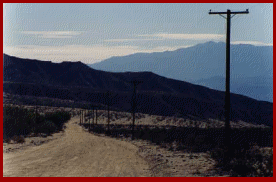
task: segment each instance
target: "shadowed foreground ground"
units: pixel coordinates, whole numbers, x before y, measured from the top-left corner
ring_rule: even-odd
[[[14,152],[3,154],[3,176],[19,176],[17,177],[30,176],[38,177],[41,176],[61,176],[66,177],[70,176],[74,177],[87,176],[97,176],[99,177],[110,176],[114,177],[119,176],[134,176],[138,177],[143,176],[153,176],[146,161],[137,154],[139,148],[127,142],[116,140],[111,138],[99,137],[88,133],[84,129],[77,125],[79,121],[79,117],[74,117],[66,125],[65,133],[62,137],[39,146],[36,146]]]

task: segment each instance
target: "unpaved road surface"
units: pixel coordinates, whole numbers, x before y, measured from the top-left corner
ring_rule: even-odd
[[[135,177],[152,176],[148,163],[138,155],[138,148],[130,143],[110,138],[96,136],[87,132],[77,124],[79,116],[70,120],[66,125],[64,136],[39,146],[35,146],[9,153],[3,153],[3,176],[11,176],[26,177],[30,176],[37,177],[47,177],[51,176],[62,177],[79,177],[83,176],[88,177],[112,177],[123,176],[127,177],[131,176]]]

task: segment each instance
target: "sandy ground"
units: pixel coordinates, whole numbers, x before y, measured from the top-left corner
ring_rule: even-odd
[[[82,176],[89,177],[95,176],[96,177],[115,177],[119,176],[132,177],[153,176],[153,175],[148,164],[142,157],[138,155],[138,147],[128,142],[105,137],[96,136],[87,132],[81,127],[76,124],[79,122],[79,117],[73,117],[66,125],[65,132],[55,139],[38,146],[31,146],[7,153],[3,153],[3,176],[34,177],[48,177],[52,176],[73,177],[78,177]]]
[[[67,123],[64,131],[45,137],[38,136],[25,138],[25,143],[21,144],[10,144],[4,143],[3,148],[3,176],[77,176],[110,176],[114,177],[119,176],[152,176],[161,177],[214,176],[229,176],[229,174],[217,171],[214,167],[216,162],[210,157],[208,153],[190,153],[178,151],[171,151],[166,147],[162,147],[146,141],[138,140],[133,141],[129,138],[112,138],[108,137],[103,134],[94,134],[90,133],[85,129],[78,125],[80,120],[80,116],[76,116]],[[180,119],[172,117],[153,116],[142,114],[137,114],[137,124],[161,125],[159,126],[170,125],[180,126],[189,125],[195,125],[195,123],[186,120],[185,122]],[[114,113],[111,114],[111,124],[131,124],[131,113]],[[99,111],[98,124],[107,124],[107,113],[103,111]],[[209,128],[221,126],[221,123],[213,121],[211,126],[209,121],[202,124],[207,124]],[[239,127],[250,127],[242,123],[233,123]],[[85,121],[88,122],[88,117]],[[201,127],[207,127],[202,125]]]
[[[208,153],[189,153],[181,151],[170,150],[166,147],[162,147],[158,145],[152,143],[148,141],[138,140],[133,140],[132,141],[130,137],[126,138],[118,138],[115,140],[122,140],[131,143],[139,148],[138,153],[141,157],[147,161],[150,166],[150,169],[154,177],[228,177],[231,175],[227,172],[218,170],[214,167],[216,162],[212,159]],[[176,145],[176,143],[172,143],[171,145]],[[104,136],[102,133],[100,136]]]

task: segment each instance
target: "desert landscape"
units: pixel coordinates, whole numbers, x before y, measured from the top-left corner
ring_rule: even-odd
[[[268,3],[63,3],[3,3],[3,177],[273,177],[273,25],[273,3]]]
[[[185,120],[182,118],[168,117],[136,113],[135,132],[135,139],[132,141],[131,128],[132,120],[131,113],[124,112],[110,111],[110,132],[108,132],[108,111],[104,110],[97,110],[97,119],[94,111],[77,108],[38,106],[37,110],[40,114],[59,110],[71,113],[72,117],[63,127],[62,131],[50,134],[42,133],[32,133],[23,137],[25,142],[21,142],[15,137],[3,142],[3,159],[4,163],[3,176],[114,176],[153,176],[157,177],[190,176],[198,177],[219,176],[233,176],[233,172],[227,171],[217,167],[218,162],[211,154],[212,150],[198,149],[199,145],[206,141],[203,134],[199,135],[195,135],[194,130],[184,137],[191,144],[185,143],[181,143],[177,138],[170,141],[164,142],[165,138],[156,133],[155,141],[150,135],[144,137],[138,134],[145,127],[148,129],[168,129],[184,127],[184,128],[213,129],[223,128],[223,121],[201,121]],[[253,128],[260,128],[264,129],[268,127],[258,125],[254,125],[242,122],[231,122],[231,126],[236,129]],[[265,157],[273,154],[272,147],[267,147],[256,148],[253,150],[260,150]],[[29,109],[35,109],[37,106],[20,106]],[[251,149],[258,146],[251,145]],[[86,114],[81,116],[81,111]]]
[[[112,139],[103,135],[93,134],[89,134],[87,130],[78,126],[80,117],[76,116],[66,124],[63,132],[53,134],[52,136],[28,136],[23,144],[18,144],[13,141],[9,143],[4,143],[3,149],[4,151],[4,176],[114,176],[197,176],[208,176],[213,169],[215,161],[210,159],[206,153],[193,154],[169,151],[152,143],[141,140],[132,141],[128,138],[118,139]],[[71,169],[72,165],[80,171],[75,171]],[[51,166],[51,171],[44,166]],[[81,144],[79,148],[75,144]],[[70,146],[74,148],[67,148]]]

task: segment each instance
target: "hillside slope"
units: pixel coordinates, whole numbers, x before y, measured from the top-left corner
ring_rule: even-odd
[[[110,103],[111,107],[126,111],[131,111],[133,87],[130,81],[136,79],[144,82],[137,87],[137,112],[160,115],[172,115],[184,117],[215,118],[224,119],[224,92],[214,90],[201,86],[182,81],[166,78],[150,72],[136,72],[114,73],[95,70],[80,62],[72,62],[54,63],[34,60],[22,59],[4,55],[4,92],[23,95],[31,95],[74,100],[84,100],[95,104],[93,105]],[[231,94],[231,120],[236,121],[241,120],[247,122],[267,125],[272,127],[273,121],[273,104],[268,102],[264,102],[240,95],[235,94]],[[108,90],[110,93],[110,98],[105,94]]]

